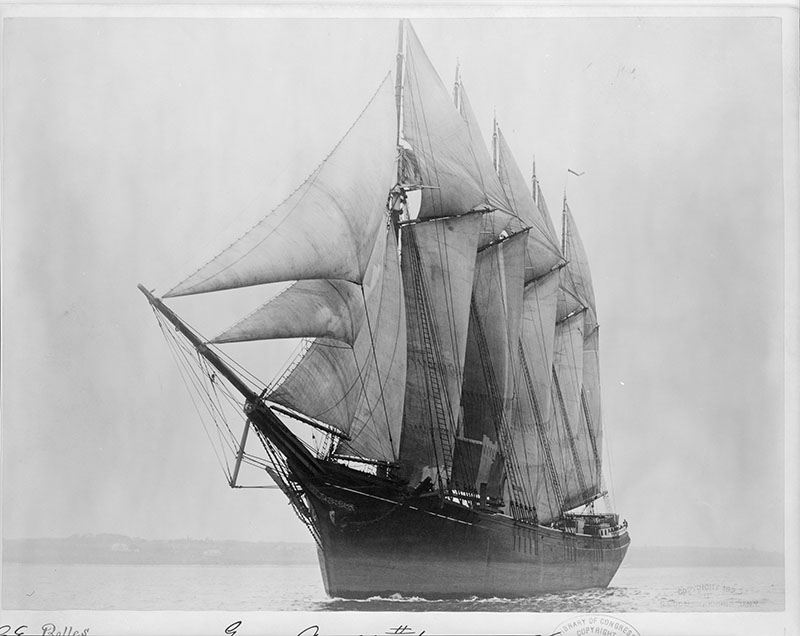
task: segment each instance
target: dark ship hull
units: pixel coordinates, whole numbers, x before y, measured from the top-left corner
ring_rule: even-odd
[[[326,592],[332,597],[359,598],[397,594],[427,598],[524,597],[542,593],[603,587],[608,585],[622,562],[629,544],[628,532],[618,532],[610,536],[594,536],[516,521],[504,514],[472,509],[432,494],[399,502],[362,495],[351,490],[329,485],[324,495],[319,489],[309,497],[320,538],[318,555]]]

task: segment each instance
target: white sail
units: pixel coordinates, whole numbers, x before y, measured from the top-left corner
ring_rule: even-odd
[[[561,511],[560,486],[564,479],[563,475],[557,470],[553,456],[559,449],[551,392],[559,272],[553,272],[530,283],[525,286],[523,305],[523,326],[520,338],[519,405],[515,425],[515,445],[522,449],[520,463],[531,486],[533,499],[540,523],[546,523],[558,517]],[[551,457],[548,466],[548,452]]]
[[[459,215],[474,209],[502,209],[509,213],[507,200],[494,174],[487,155],[474,147],[467,126],[453,105],[449,94],[425,53],[413,29],[408,24],[405,58],[405,80],[403,88],[403,138],[412,147],[418,186],[422,186],[422,198],[419,216],[425,218]]]
[[[583,442],[579,449],[582,459],[584,476],[587,487],[598,493],[601,489],[602,427],[600,400],[599,354],[599,333],[597,323],[595,300],[588,260],[582,241],[569,206],[565,200],[563,212],[563,249],[569,261],[563,271],[562,285],[571,298],[586,307],[583,349],[583,361],[580,399],[581,403],[580,418],[576,426],[576,434],[580,436]]]
[[[585,309],[585,306],[570,288],[566,286],[568,283],[562,268],[560,271],[560,285],[557,297],[557,302],[556,321],[561,321]]]
[[[285,338],[317,337],[334,339],[352,345],[364,322],[365,312],[361,285],[341,280],[315,280],[298,281],[240,321],[210,341],[215,344],[246,341]]]
[[[491,245],[478,253],[473,291],[462,396],[463,416],[463,437],[470,440],[482,441],[486,439],[492,444],[500,444],[504,455],[512,454],[514,450],[498,432],[500,426],[509,426],[513,419],[518,349],[522,320],[526,232],[521,232],[503,241]],[[489,496],[502,498],[503,472],[499,467],[492,471],[487,482]],[[458,477],[467,483],[473,475],[477,482],[473,487],[477,490],[481,479],[475,466],[467,465]],[[472,462],[475,458],[465,449],[464,462]],[[512,456],[506,463],[517,461]]]
[[[527,252],[526,273],[526,281],[530,281],[547,274],[563,260],[557,239],[552,228],[552,222],[548,223],[549,217],[543,217],[543,212],[535,203],[500,128],[496,127],[494,139],[499,179],[512,207],[526,225],[531,228],[528,235],[529,245]]]
[[[325,160],[293,194],[249,231],[200,269],[170,291],[165,296],[178,296],[240,287],[271,282],[305,279],[336,279],[361,282],[379,229],[384,219],[383,211],[388,193],[394,183],[396,152],[394,128],[395,116],[393,87],[388,76],[353,126]]]
[[[525,286],[523,310],[523,328],[520,340],[532,378],[532,382],[539,407],[543,416],[551,411],[551,393],[553,353],[555,338],[555,331],[559,276],[558,272],[553,272]]]
[[[554,352],[553,377],[553,406],[555,413],[559,469],[565,477],[564,497],[569,508],[579,504],[586,495],[587,487],[583,473],[585,469],[584,455],[581,451],[585,442],[585,437],[580,437],[580,390],[582,379],[584,311],[562,321],[556,325],[556,338]]]
[[[348,433],[353,440],[343,446],[349,453],[371,459],[394,461],[398,458],[404,398],[406,367],[406,321],[396,241],[393,230],[386,228],[381,236],[364,284],[365,313],[352,347],[330,338],[318,338],[284,380],[267,395],[269,399]]]
[[[481,186],[487,193],[487,200],[502,203],[502,207],[499,207],[484,215],[479,242],[480,248],[504,234],[513,234],[525,227],[524,221],[520,219],[516,210],[510,203],[507,193],[502,186],[495,171],[489,151],[486,145],[466,90],[458,76],[454,91],[454,96],[458,110],[467,127],[470,143],[469,148],[476,165],[481,181]]]
[[[461,394],[470,301],[472,290],[480,215],[476,213],[460,217],[436,219],[402,227],[402,270],[408,322],[408,366],[401,456],[405,476],[414,484],[429,476],[435,483],[448,481],[452,462],[452,448]]]
[[[514,446],[517,450],[520,470],[530,490],[531,503],[535,506],[540,523],[546,523],[558,517],[562,510],[562,495],[560,486],[565,476],[556,468],[553,456],[559,449],[551,398],[553,352],[559,280],[560,275],[552,270],[564,261],[546,207],[540,207],[533,198],[500,127],[495,125],[493,146],[499,179],[514,210],[530,228],[526,252],[525,275],[524,317],[520,345],[518,376],[519,404],[513,427]]]
[[[557,236],[553,223],[552,217],[550,213],[543,193],[540,186],[539,182],[534,172],[533,181],[533,192],[534,200],[540,213],[540,217],[543,221],[547,229],[547,234],[553,237]]]
[[[582,397],[582,424],[587,427],[592,452],[591,463],[591,482],[598,491],[602,490],[602,450],[603,434],[600,383],[599,354],[599,327],[595,324],[586,324],[587,332],[584,336]]]
[[[587,257],[573,217],[569,207],[565,200],[563,218],[564,250],[567,261],[566,271],[567,275],[567,286],[582,303],[594,314],[596,310],[594,294]]]

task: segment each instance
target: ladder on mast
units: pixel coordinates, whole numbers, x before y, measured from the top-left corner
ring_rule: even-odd
[[[431,429],[432,443],[438,467],[440,460],[448,481],[453,462],[453,452],[450,440],[454,430],[452,411],[449,402],[449,396],[443,394],[447,391],[443,387],[441,351],[438,340],[438,335],[433,327],[435,321],[431,311],[431,304],[427,288],[422,277],[420,255],[413,232],[410,230],[407,242],[414,284],[414,291],[425,359],[426,383],[429,394],[428,402],[431,419]],[[440,469],[438,476],[440,491],[444,492],[448,485],[442,481],[442,472]]]

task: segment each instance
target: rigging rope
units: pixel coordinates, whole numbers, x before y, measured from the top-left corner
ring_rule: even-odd
[[[240,420],[245,421],[242,399],[234,394],[227,383],[219,382],[220,377],[187,341],[178,337],[158,312],[154,312],[180,373],[213,451],[226,479],[230,484],[232,477],[232,471],[223,451],[227,450],[234,458],[238,453],[239,440],[231,429],[228,420],[230,416],[221,408],[224,400]],[[260,469],[272,469],[274,461],[265,460],[249,453],[242,452],[242,462]],[[213,422],[217,435],[217,443],[215,443],[206,421],[207,417]],[[197,397],[202,397],[200,401],[204,408],[199,407]],[[310,448],[304,441],[300,440],[306,447]],[[208,416],[202,415],[204,410]]]
[[[184,352],[179,356],[179,351],[182,347],[170,328],[166,324],[160,314],[154,310],[159,325],[175,361],[185,385],[189,388],[189,380],[191,380],[195,390],[199,392],[198,387],[191,368],[187,363]],[[190,398],[206,433],[218,462],[228,480],[230,480],[230,474],[229,467],[225,464],[220,456],[208,430],[203,416],[195,398],[195,393],[189,389]]]

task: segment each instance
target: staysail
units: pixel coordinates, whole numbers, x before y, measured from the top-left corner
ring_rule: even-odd
[[[394,129],[395,108],[392,84],[388,75],[358,119],[326,159],[293,194],[244,235],[189,277],[169,291],[165,296],[179,296],[273,282],[306,279],[338,279],[361,283],[381,223],[387,195],[394,182],[396,153]]]
[[[309,349],[283,379],[267,393],[268,399],[335,427],[349,435],[352,439],[340,446],[340,451],[365,458],[393,462],[398,458],[404,397],[402,389],[406,380],[406,349],[405,313],[395,234],[391,228],[385,228],[379,236],[374,254],[367,270],[362,293],[353,296],[351,305],[346,307],[337,300],[326,309],[330,314],[339,309],[348,318],[361,313],[360,327],[351,345],[328,337],[315,339]],[[335,322],[347,322],[340,315]],[[312,317],[310,324],[316,326]]]
[[[211,340],[215,344],[284,338],[313,337],[328,338],[352,345],[365,320],[365,310],[361,295],[362,289],[361,285],[342,280],[313,279],[298,281],[246,317]]]

